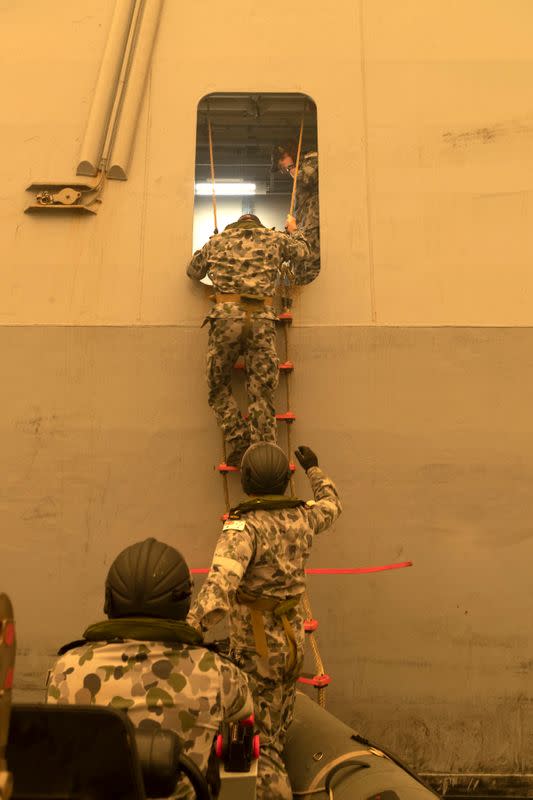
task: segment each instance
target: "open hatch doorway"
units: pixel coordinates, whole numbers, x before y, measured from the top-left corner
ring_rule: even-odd
[[[248,213],[256,214],[266,227],[283,230],[291,204],[293,179],[288,172],[272,171],[272,149],[287,142],[298,142],[303,117],[301,159],[306,153],[317,152],[317,115],[315,103],[306,95],[299,93],[235,93],[211,93],[200,100],[197,113],[193,250],[200,249],[215,231],[212,172],[215,177],[216,226],[219,232],[241,215]]]

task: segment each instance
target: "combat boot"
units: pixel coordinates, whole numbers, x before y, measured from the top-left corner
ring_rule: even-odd
[[[226,461],[226,465],[239,468],[244,454],[248,448],[250,444],[241,442],[236,442],[233,448],[227,456]]]

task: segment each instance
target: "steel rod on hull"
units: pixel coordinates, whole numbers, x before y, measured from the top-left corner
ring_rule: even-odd
[[[115,7],[107,41],[102,60],[83,142],[80,152],[76,175],[95,176],[98,171],[107,131],[114,103],[132,18],[135,0],[116,0]]]
[[[125,88],[123,102],[118,121],[117,131],[111,154],[110,165],[107,171],[108,178],[122,180],[126,180],[132,153],[133,143],[142,101],[161,12],[163,0],[146,0],[127,84]]]

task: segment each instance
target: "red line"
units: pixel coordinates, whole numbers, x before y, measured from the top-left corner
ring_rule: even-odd
[[[329,575],[352,574],[364,574],[403,568],[413,566],[413,562],[408,561],[381,566],[358,568],[314,568],[305,570],[306,574],[317,575]],[[207,574],[210,570],[206,568],[196,568],[189,571],[194,574]]]
[[[414,562],[408,561],[404,562],[374,567],[350,568],[318,568],[306,570],[306,574],[363,574],[383,571],[403,568],[412,566]]]

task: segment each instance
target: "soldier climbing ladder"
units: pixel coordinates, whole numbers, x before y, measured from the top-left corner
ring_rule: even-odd
[[[292,439],[292,425],[296,418],[291,407],[291,377],[294,365],[290,358],[289,343],[289,329],[293,320],[292,307],[292,284],[290,271],[286,268],[281,274],[280,293],[282,306],[277,318],[283,332],[284,348],[284,361],[279,365],[279,369],[285,380],[286,408],[285,412],[276,414],[276,422],[285,422],[287,434],[287,455],[290,466],[290,494],[295,497],[294,473],[295,466],[291,459],[293,450]],[[324,708],[326,703],[325,690],[332,678],[326,674],[315,633],[318,627],[318,621],[313,618],[308,592],[304,593],[302,601],[305,615],[304,627],[311,649],[316,673],[312,675],[301,675],[298,680],[317,689],[319,704]],[[231,507],[228,477],[228,472],[239,472],[239,468],[226,463],[227,454],[225,436],[222,432],[222,462],[217,466],[222,479],[226,517]],[[212,127],[211,121],[208,115],[208,129],[214,225],[214,233],[218,233]],[[289,213],[291,217],[294,209],[303,136],[305,108],[304,106],[300,127],[294,178]],[[242,366],[237,363],[234,368],[238,369]]]

